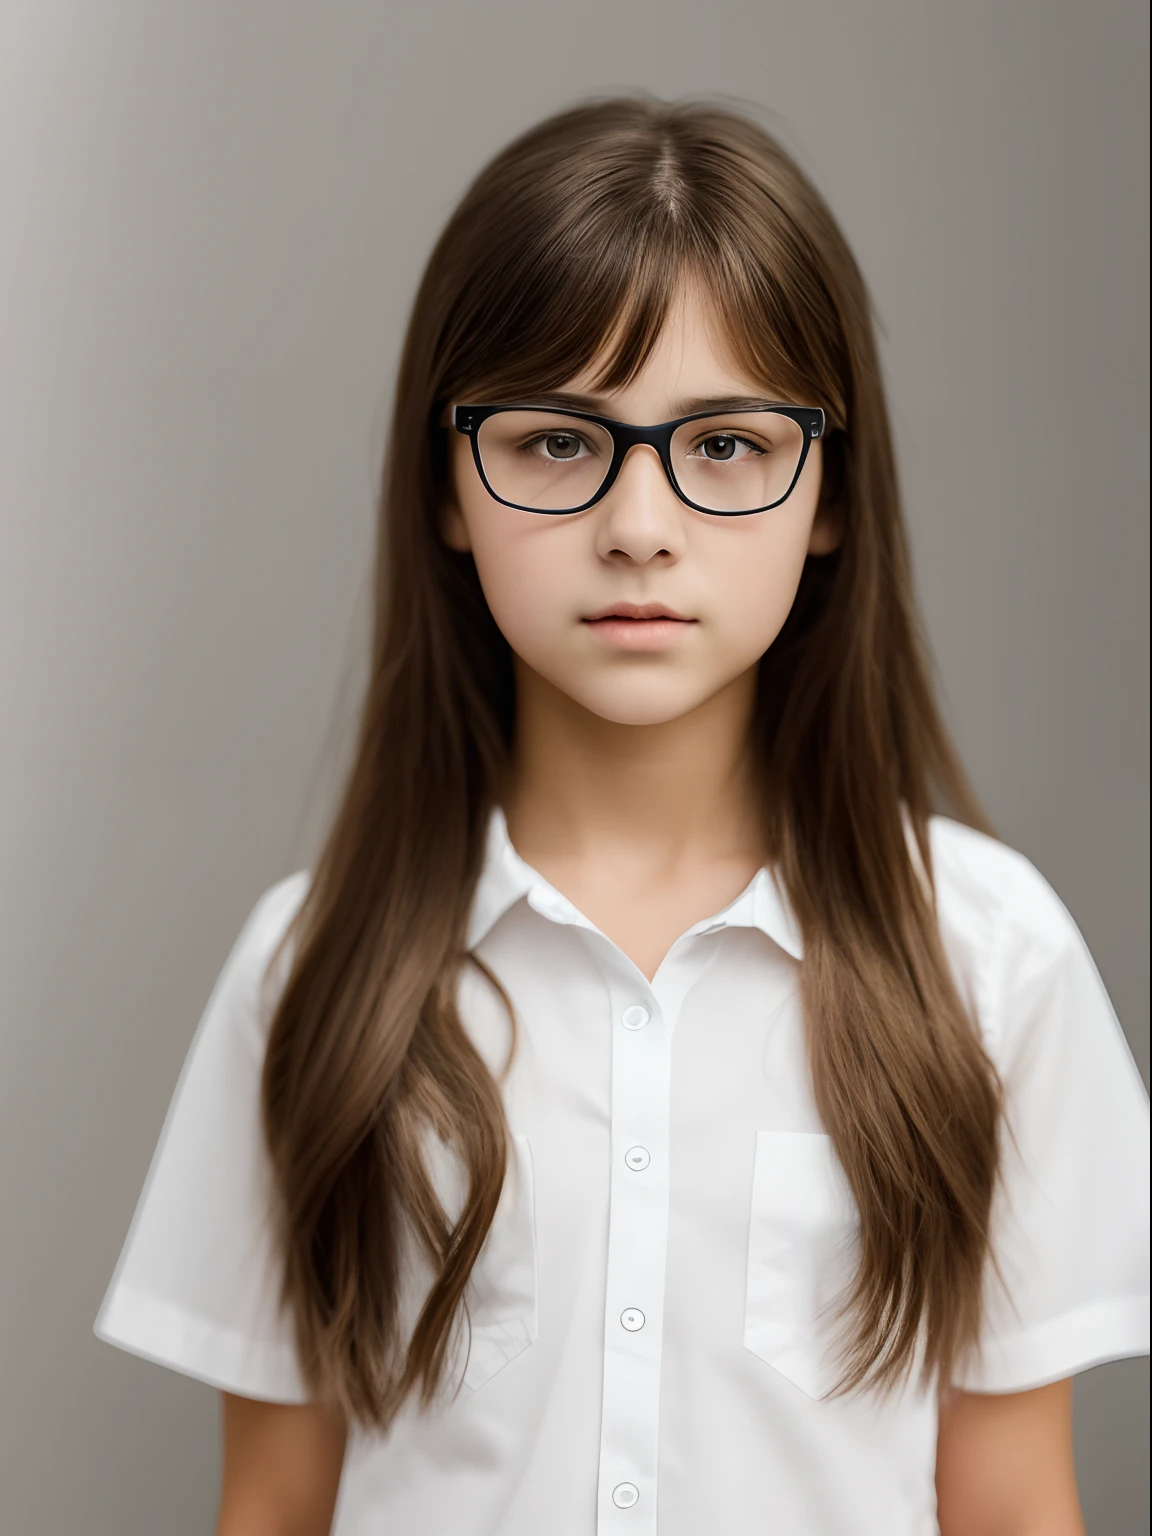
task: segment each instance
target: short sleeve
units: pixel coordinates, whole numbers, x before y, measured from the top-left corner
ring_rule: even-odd
[[[260,1081],[269,1015],[265,972],[273,951],[304,896],[307,875],[297,874],[266,891],[252,911],[222,969],[192,1040],[117,1267],[93,1327],[99,1339],[231,1392],[268,1401],[307,1402],[288,1319],[278,1311],[278,1276],[269,1217],[270,1172],[260,1125]]]
[[[1149,1109],[1147,1092],[1090,953],[1074,921],[1052,889],[1027,860],[1020,859],[997,923],[996,961],[988,992],[994,1052],[1007,1095],[1002,1182],[993,1207],[992,1238],[1007,1287],[1001,1285],[989,1267],[980,1359],[955,1377],[957,1386],[976,1392],[1011,1392],[1040,1386],[1110,1360],[1149,1352]]]

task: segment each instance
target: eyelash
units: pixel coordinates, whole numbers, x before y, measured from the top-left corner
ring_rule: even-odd
[[[561,436],[574,439],[584,446],[589,446],[587,438],[577,431],[559,429],[549,432],[541,432],[521,445],[521,450],[526,450],[552,437]]]
[[[742,444],[754,452],[763,454],[770,449],[748,438],[736,433],[721,433],[713,432],[702,438],[691,448],[690,452],[695,452],[705,443],[714,437],[729,437],[734,441]],[[551,437],[557,435],[573,438],[586,448],[591,446],[583,435],[575,431],[566,431],[562,433],[541,433],[522,444],[519,451],[526,452]]]
[[[718,437],[725,437],[742,444],[754,451],[761,454],[769,450],[762,445],[737,433],[727,432],[711,432],[697,442],[690,451],[694,452],[709,440]]]

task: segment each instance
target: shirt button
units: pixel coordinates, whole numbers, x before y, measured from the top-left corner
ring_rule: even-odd
[[[636,1146],[629,1149],[625,1155],[626,1166],[635,1171],[642,1171],[650,1165],[650,1155],[646,1147]]]
[[[626,1029],[633,1030],[638,1030],[644,1027],[650,1020],[650,1014],[647,1008],[640,1005],[632,1005],[624,1010],[621,1016],[621,1022]]]
[[[612,1491],[612,1499],[615,1506],[622,1508],[628,1508],[633,1506],[638,1502],[639,1492],[636,1486],[629,1482],[621,1482]]]
[[[630,1308],[622,1312],[620,1320],[626,1330],[634,1332],[640,1330],[645,1324],[645,1314],[638,1309]]]

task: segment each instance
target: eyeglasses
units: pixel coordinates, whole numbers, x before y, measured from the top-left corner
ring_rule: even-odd
[[[824,433],[825,413],[819,408],[739,403],[737,408],[700,412],[647,428],[577,411],[509,404],[456,406],[452,416],[456,430],[470,437],[475,464],[487,492],[503,504],[526,511],[553,515],[585,511],[601,499],[615,482],[629,448],[643,443],[656,449],[675,495],[694,510],[719,516],[741,516],[772,509],[787,499],[799,479],[812,441]]]

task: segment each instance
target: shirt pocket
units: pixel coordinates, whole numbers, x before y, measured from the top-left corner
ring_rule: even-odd
[[[489,1234],[474,1266],[467,1291],[467,1310],[470,1327],[464,1326],[463,1347],[467,1356],[461,1386],[462,1397],[479,1389],[536,1340],[538,1331],[538,1293],[533,1166],[528,1137],[517,1134],[511,1139],[504,1185]]]
[[[859,1213],[829,1136],[821,1133],[760,1131],[757,1135],[750,1216],[744,1346],[810,1397],[819,1398],[832,1387],[838,1374],[834,1348],[842,1335],[835,1330],[834,1306],[853,1274],[858,1258]]]

